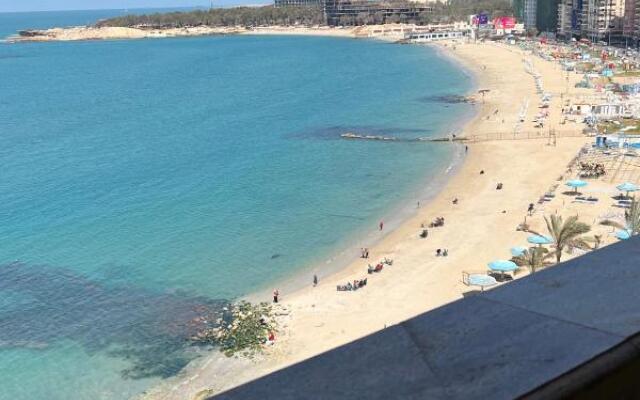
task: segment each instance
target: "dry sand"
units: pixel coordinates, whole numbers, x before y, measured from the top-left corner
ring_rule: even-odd
[[[129,27],[107,27],[77,26],[79,27],[55,28],[43,30],[32,30],[30,35],[21,36],[15,35],[10,37],[6,40],[11,43],[25,42],[74,41],[101,40],[122,40],[179,37],[208,36],[236,34],[267,35],[303,35],[326,36],[354,37],[355,29],[347,29],[324,27],[283,27],[275,26],[252,28],[251,29],[239,26],[235,27],[212,27],[204,26],[164,29],[145,29]]]
[[[220,392],[354,340],[427,311],[459,299],[472,289],[462,283],[462,271],[486,271],[489,261],[510,258],[509,247],[526,244],[526,233],[516,231],[516,226],[523,221],[529,203],[536,203],[536,211],[529,221],[536,228],[542,229],[543,216],[553,212],[575,214],[577,209],[586,216],[584,221],[590,223],[611,205],[605,202],[597,205],[574,204],[561,195],[545,206],[538,206],[537,200],[551,186],[567,180],[566,167],[582,146],[592,140],[585,137],[562,137],[563,133],[581,132],[582,124],[559,125],[561,104],[566,98],[590,94],[589,90],[572,88],[579,76],[567,76],[556,64],[536,58],[533,62],[534,69],[542,75],[545,91],[553,94],[548,127],[554,128],[559,136],[554,146],[550,139],[482,141],[468,143],[469,149],[462,167],[439,194],[413,217],[370,249],[370,261],[358,259],[347,268],[325,279],[316,288],[308,287],[293,293],[281,293],[287,315],[283,317],[284,325],[275,345],[255,360],[229,359],[217,354],[195,363],[179,377],[149,394],[151,399],[192,399],[198,394]],[[533,76],[526,72],[523,61],[524,53],[518,49],[492,44],[456,44],[454,48],[450,43],[445,50],[476,73],[479,88],[490,89],[476,118],[464,128],[466,136],[500,132],[508,136],[512,134],[525,98],[530,99],[526,121],[520,128],[523,133],[538,132],[531,121],[537,112],[540,97],[536,92]],[[438,216],[446,217],[445,227],[430,229],[427,239],[418,238],[421,223],[427,223]],[[336,285],[368,277],[368,286],[354,292],[336,292]],[[375,263],[384,257],[393,258],[395,263],[378,274],[367,275],[367,262]],[[449,257],[435,257],[436,248],[448,248]],[[610,184],[602,183],[601,193],[612,192]],[[499,181],[505,186],[502,190],[495,190]],[[460,199],[457,205],[451,204],[454,198]],[[526,271],[518,273],[518,277],[526,275]]]

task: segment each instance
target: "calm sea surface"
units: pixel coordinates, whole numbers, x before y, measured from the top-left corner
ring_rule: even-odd
[[[209,37],[180,39],[0,45],[0,400],[126,399],[179,372],[194,354],[184,347],[185,326],[201,306],[218,307],[226,301],[266,287],[304,269],[316,266],[345,247],[345,242],[374,230],[379,220],[421,194],[422,187],[451,164],[454,148],[439,144],[350,141],[338,137],[345,132],[390,135],[408,139],[448,133],[471,112],[468,105],[448,101],[447,96],[463,94],[473,86],[468,75],[429,48],[350,39],[301,37]],[[25,28],[85,24],[120,12],[86,12],[0,14],[0,37]]]

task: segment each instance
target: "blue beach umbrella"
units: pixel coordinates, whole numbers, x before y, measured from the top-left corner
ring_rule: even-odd
[[[527,238],[527,242],[532,244],[541,245],[547,245],[553,243],[553,241],[550,237],[542,235],[532,235]]]
[[[526,247],[522,246],[514,246],[516,247],[512,247],[510,250],[512,256],[517,257],[522,256],[527,249]]]
[[[629,182],[624,183],[617,186],[616,187],[619,191],[626,192],[626,196],[628,197],[629,196],[629,192],[633,192],[638,191],[640,187],[634,184]]]
[[[620,230],[615,233],[616,238],[620,239],[621,240],[626,240],[630,238],[631,236],[630,232],[626,230]]]
[[[575,180],[570,180],[565,183],[565,185],[570,187],[574,188],[576,192],[579,187],[582,187],[587,186],[587,182],[577,179],[573,179]]]
[[[480,287],[482,292],[484,289],[484,287],[492,286],[498,283],[493,277],[487,275],[481,274],[470,274],[468,277],[468,284],[471,285]]]
[[[504,273],[505,272],[510,272],[516,270],[518,267],[514,262],[505,260],[495,260],[497,261],[493,261],[488,264],[489,268],[493,271],[496,271]]]

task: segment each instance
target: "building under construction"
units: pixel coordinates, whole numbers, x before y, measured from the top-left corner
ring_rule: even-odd
[[[327,19],[327,25],[340,25],[344,24],[345,20],[355,20],[356,17],[361,18],[369,18],[371,23],[394,22],[401,22],[405,20],[416,19],[423,13],[433,13],[433,7],[427,5],[410,2],[391,2],[364,0],[275,0],[275,7],[321,7]]]

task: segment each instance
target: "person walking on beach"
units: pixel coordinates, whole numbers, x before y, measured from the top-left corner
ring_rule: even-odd
[[[317,274],[316,276],[314,273],[313,280],[313,285],[314,287],[317,286],[318,282]]]
[[[379,230],[382,231],[383,229],[384,224],[383,221],[380,221],[379,226]]]
[[[278,303],[279,291],[276,289],[274,289],[273,294],[273,301],[274,303]]]

